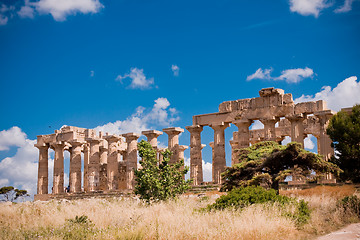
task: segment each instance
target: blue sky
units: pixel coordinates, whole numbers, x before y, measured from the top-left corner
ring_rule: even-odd
[[[337,110],[360,102],[360,85],[357,79],[360,74],[360,0],[282,0],[278,1],[258,0],[189,1],[87,0],[44,0],[28,1],[0,0],[0,131],[0,186],[12,184],[33,191],[37,172],[37,150],[31,146],[36,135],[49,134],[64,125],[102,129],[116,133],[142,130],[146,128],[160,129],[170,126],[186,127],[191,124],[193,115],[216,112],[220,103],[227,100],[257,97],[260,89],[266,87],[282,88],[287,93],[292,93],[294,99],[302,100],[325,99],[331,109]],[[206,146],[203,153],[208,171],[211,166],[211,148]],[[204,128],[203,144],[212,141],[212,129]],[[186,131],[180,138],[180,144],[189,145],[189,135]],[[226,139],[230,139],[235,127],[226,129]],[[164,146],[167,142],[166,135],[158,138]],[[189,149],[184,155],[189,158]],[[231,148],[227,145],[227,154]]]

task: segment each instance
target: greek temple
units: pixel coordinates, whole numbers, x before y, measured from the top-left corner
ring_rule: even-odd
[[[291,93],[285,93],[283,89],[266,88],[259,90],[259,97],[232,101],[227,101],[220,104],[218,112],[193,116],[192,125],[184,127],[190,132],[190,177],[194,186],[203,185],[202,154],[203,144],[201,138],[202,129],[207,126],[214,130],[214,140],[208,144],[212,147],[212,180],[214,184],[222,184],[221,173],[226,169],[225,143],[225,129],[232,124],[238,127],[230,141],[231,149],[231,165],[238,163],[235,150],[248,147],[252,144],[262,141],[275,141],[280,142],[288,136],[294,141],[304,145],[304,139],[310,134],[316,137],[318,153],[328,160],[334,153],[329,136],[325,133],[329,120],[336,112],[326,108],[326,103],[322,100],[307,102],[294,103]],[[138,168],[138,158],[137,145],[140,134],[132,132],[119,135],[97,132],[93,129],[88,129],[71,126],[65,126],[51,134],[37,136],[37,141],[35,145],[39,150],[38,179],[36,200],[64,194],[67,190],[68,194],[120,192],[125,193],[132,192],[135,184],[134,169]],[[179,127],[161,129],[163,131],[151,130],[140,132],[157,152],[160,160],[163,149],[158,147],[157,138],[165,132],[168,136],[168,149],[173,152],[170,163],[174,163],[184,158],[184,152],[189,146],[179,145],[179,135],[185,130]],[[50,186],[53,192],[49,193],[49,179],[48,164],[49,148],[54,151],[53,185]],[[64,151],[70,152],[69,186],[64,186]],[[264,129],[249,129],[256,119],[264,125]],[[331,183],[336,181],[330,174],[322,181]]]

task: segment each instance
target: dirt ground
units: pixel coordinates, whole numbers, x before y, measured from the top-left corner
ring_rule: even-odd
[[[321,237],[317,238],[317,240],[360,240],[360,223],[354,223],[356,224],[352,224],[344,228]]]

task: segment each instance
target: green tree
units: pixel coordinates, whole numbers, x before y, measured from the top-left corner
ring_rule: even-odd
[[[345,181],[350,180],[354,182],[360,182],[360,105],[355,105],[352,109],[351,113],[341,111],[336,114],[330,119],[329,124],[327,129],[327,133],[330,137],[332,141],[332,146],[335,150],[335,156],[330,161],[338,165],[344,172],[340,174],[340,178]]]
[[[21,190],[13,188],[15,187],[9,186],[5,186],[1,188],[0,187],[0,191],[1,201],[9,201],[13,202],[18,199],[21,198],[29,196],[29,195],[26,190]]]
[[[178,195],[185,192],[189,187],[190,180],[185,181],[184,176],[188,171],[189,167],[183,167],[184,163],[182,159],[178,162],[173,164],[169,164],[171,153],[168,149],[162,153],[163,159],[160,163],[156,156],[156,152],[148,142],[142,140],[138,145],[139,156],[141,157],[140,163],[142,167],[141,169],[135,171],[136,182],[134,194],[139,194],[141,199],[145,200],[148,202],[165,200],[174,198]]]
[[[238,155],[240,163],[226,169],[222,176],[223,176],[224,180],[223,190],[230,190],[234,188],[242,186],[259,185],[263,186],[267,188],[272,188],[278,190],[279,186],[279,182],[285,180],[286,177],[294,174],[307,177],[315,170],[318,174],[329,172],[334,173],[338,175],[341,170],[334,164],[329,162],[324,161],[320,155],[304,150],[299,143],[292,142],[284,146],[272,141],[265,141],[253,145],[247,148],[238,150]]]

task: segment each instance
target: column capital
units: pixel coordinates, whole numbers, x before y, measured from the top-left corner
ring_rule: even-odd
[[[315,116],[319,118],[329,118],[333,116],[336,112],[331,110],[322,110],[324,111],[319,111],[314,113]]]
[[[289,120],[290,121],[295,121],[302,120],[306,119],[306,114],[300,113],[298,114],[290,114],[285,116],[285,118]]]
[[[80,146],[84,144],[86,142],[81,141],[74,140],[67,142],[70,143],[72,147]]]
[[[191,133],[194,133],[192,132],[197,133],[195,132],[199,133],[203,131],[203,126],[199,125],[194,125],[190,126],[186,126],[185,128]]]
[[[156,138],[161,135],[163,134],[163,132],[156,130],[149,130],[145,131],[140,132],[147,137],[156,137]]]
[[[107,135],[105,136],[104,137],[104,138],[109,144],[115,142],[119,141],[121,138],[120,136],[116,135]]]
[[[131,132],[130,133],[126,133],[121,135],[121,136],[126,138],[126,140],[137,140],[140,136],[140,134],[139,133]]]
[[[262,118],[258,120],[264,124],[266,123],[264,122],[277,122],[281,119],[278,117],[272,116],[274,117]]]
[[[39,150],[44,149],[48,149],[49,148],[48,144],[34,144],[34,147],[38,148]]]
[[[232,123],[238,127],[245,126],[249,127],[253,122],[253,120],[249,119],[238,119],[232,122]]]
[[[215,130],[221,130],[225,129],[231,125],[228,123],[221,122],[219,123],[214,123],[210,124],[210,127],[214,129]]]
[[[185,129],[183,129],[179,127],[172,127],[170,128],[164,128],[163,130],[166,134],[171,135],[177,135],[185,131],[183,130]]]

